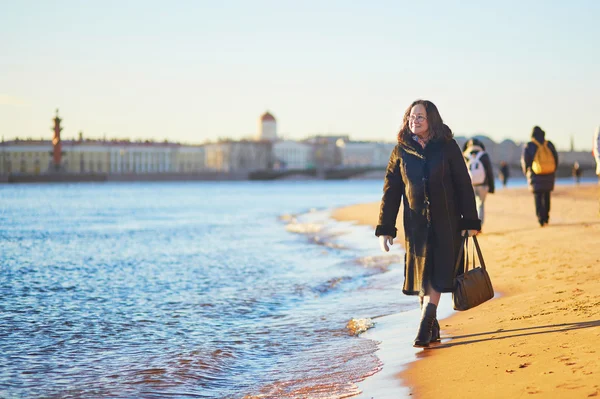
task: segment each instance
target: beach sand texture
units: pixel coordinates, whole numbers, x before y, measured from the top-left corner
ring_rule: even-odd
[[[456,313],[441,322],[443,339],[443,344],[418,352],[419,361],[410,363],[409,367],[392,374],[410,388],[412,397],[423,398],[573,398],[600,397],[600,243],[599,186],[559,186],[552,195],[549,227],[540,228],[536,220],[533,195],[526,189],[501,189],[487,197],[485,226],[478,239],[496,292],[500,295],[474,309]],[[379,211],[379,203],[343,207],[334,213],[335,219],[356,221],[375,226]],[[375,391],[363,393],[376,399],[385,397]],[[401,211],[397,225],[401,234]],[[402,245],[402,234],[394,245]]]

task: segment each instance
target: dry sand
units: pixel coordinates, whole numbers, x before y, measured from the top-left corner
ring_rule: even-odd
[[[409,387],[412,397],[444,399],[449,398],[575,398],[600,397],[600,240],[599,189],[596,185],[558,187],[552,195],[549,227],[540,228],[536,220],[533,195],[525,189],[500,189],[486,199],[486,219],[482,234],[478,238],[495,290],[500,296],[472,310],[454,313],[451,317],[441,321],[443,343],[418,353],[419,361],[412,362],[407,369],[391,364],[399,370],[383,370]],[[375,225],[378,217],[379,203],[350,206],[337,210],[333,216],[340,220],[354,220],[364,224]],[[371,386],[363,394],[376,399],[390,397],[389,390],[378,392],[376,387]],[[402,230],[401,215],[396,226]]]

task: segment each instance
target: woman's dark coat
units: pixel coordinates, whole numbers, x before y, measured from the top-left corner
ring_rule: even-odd
[[[378,225],[376,229],[376,236],[389,235],[396,238],[396,222],[401,200],[404,206],[403,216],[405,236],[405,280],[402,292],[409,295],[424,295],[427,283],[430,279],[433,288],[441,292],[451,292],[453,288],[454,266],[461,243],[460,231],[469,229],[480,230],[481,225],[477,215],[473,188],[461,150],[452,138],[448,141],[430,141],[424,150],[418,143],[411,140],[407,143],[398,144],[392,152],[386,172]]]
[[[527,177],[529,185],[531,191],[536,192],[548,192],[553,191],[556,177],[554,173],[543,175],[538,175],[533,172],[531,167],[536,153],[538,150],[538,146],[533,141],[529,141],[524,147],[521,159],[521,163],[523,172]],[[543,145],[545,141],[545,135],[543,131],[539,132],[536,132],[531,136]],[[552,142],[548,141],[548,146],[554,157],[556,165],[558,165],[558,154]]]

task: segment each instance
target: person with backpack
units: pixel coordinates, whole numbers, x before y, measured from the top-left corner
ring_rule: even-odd
[[[493,167],[489,156],[485,151],[485,145],[479,140],[474,138],[467,141],[463,147],[463,154],[466,161],[469,174],[472,184],[475,196],[478,216],[481,221],[482,227],[484,222],[484,204],[487,194],[491,194],[495,191]]]
[[[558,155],[553,143],[545,139],[545,133],[539,126],[535,126],[532,131],[531,140],[524,146],[521,159],[521,163],[523,172],[527,177],[529,186],[534,195],[537,218],[541,227],[547,225],[549,221],[550,203],[550,193],[554,189],[556,169],[558,165]]]

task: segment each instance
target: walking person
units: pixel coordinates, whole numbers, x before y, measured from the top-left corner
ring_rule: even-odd
[[[596,132],[594,136],[593,147],[593,154],[596,161],[596,176],[597,174],[599,181],[598,179],[599,186],[600,184],[600,127],[599,127]],[[600,213],[600,202],[599,204],[599,215]]]
[[[473,186],[478,214],[482,227],[484,223],[484,205],[487,194],[491,194],[495,191],[493,167],[489,155],[485,151],[485,145],[479,140],[474,138],[467,141],[463,148],[463,154],[466,161],[469,175]]]
[[[404,294],[419,296],[422,303],[421,319],[414,343],[414,347],[428,347],[431,342],[439,342],[439,324],[436,318],[437,306],[442,292],[452,292],[455,272],[454,268],[462,241],[461,235],[475,236],[482,226],[477,216],[474,193],[464,159],[449,127],[444,124],[436,106],[431,101],[417,100],[412,103],[405,112],[398,136],[398,144],[393,150],[386,170],[378,224],[375,233],[379,238],[382,250],[387,252],[397,234],[396,221],[401,202],[403,206],[403,215],[405,250],[405,278],[402,290]]]
[[[541,228],[548,224],[549,220],[551,193],[553,191],[555,182],[555,173],[558,163],[558,155],[553,143],[545,139],[545,133],[540,127],[536,126],[532,130],[531,141],[524,146],[521,161],[523,172],[527,177],[529,186],[534,195],[536,211],[536,215]]]
[[[580,181],[583,171],[578,161],[575,161],[572,170],[572,174],[574,178],[577,185],[581,182]]]
[[[503,160],[500,164],[500,171],[499,176],[502,182],[503,187],[506,187],[509,176],[509,169],[507,163]]]

